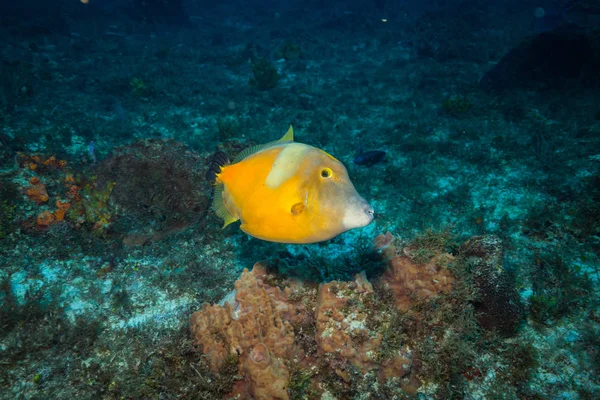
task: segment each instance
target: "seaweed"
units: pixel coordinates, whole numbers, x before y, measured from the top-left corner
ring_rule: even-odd
[[[253,76],[249,82],[251,87],[254,87],[262,91],[272,89],[276,87],[281,77],[276,68],[269,60],[259,57],[252,61],[252,68]]]

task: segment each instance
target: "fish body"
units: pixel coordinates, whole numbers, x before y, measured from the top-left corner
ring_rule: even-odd
[[[215,211],[224,221],[224,227],[240,219],[242,230],[253,237],[268,241],[286,243],[313,243],[327,240],[350,229],[366,226],[373,220],[374,214],[373,208],[358,194],[343,164],[323,150],[304,144],[293,142],[293,131],[291,127],[281,140],[246,150],[231,164],[224,163],[221,155],[216,165],[211,165],[208,175],[210,180],[212,169],[216,186],[214,204]]]
[[[371,166],[383,161],[386,155],[386,151],[375,150],[363,152],[361,145],[358,155],[353,160],[354,164],[366,166]]]

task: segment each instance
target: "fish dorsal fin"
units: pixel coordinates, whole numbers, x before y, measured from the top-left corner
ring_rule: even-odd
[[[289,142],[293,142],[294,136],[293,128],[291,125],[286,133],[281,139],[264,144],[256,145],[245,149],[236,156],[233,163],[239,162],[251,155],[256,153],[262,150],[276,145],[285,143]]]
[[[294,140],[294,134],[292,125],[291,124],[287,132],[286,133],[278,142],[293,142]]]
[[[215,188],[214,193],[213,202],[212,206],[214,211],[217,216],[223,219],[224,223],[222,230],[230,224],[240,219],[234,216],[229,212],[225,206],[223,199],[223,195],[224,185],[220,182]]]

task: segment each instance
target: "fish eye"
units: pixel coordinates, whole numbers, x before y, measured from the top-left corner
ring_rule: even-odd
[[[329,168],[323,168],[320,173],[321,177],[324,178],[331,178],[333,175],[333,171]]]

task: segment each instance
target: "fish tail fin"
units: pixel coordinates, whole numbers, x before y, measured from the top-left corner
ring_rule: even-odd
[[[209,165],[208,170],[206,174],[206,179],[213,185],[217,185],[217,176],[221,171],[222,168],[230,163],[228,156],[222,151],[217,151],[213,156]]]

